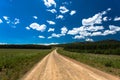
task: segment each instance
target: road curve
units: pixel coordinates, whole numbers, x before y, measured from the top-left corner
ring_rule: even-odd
[[[70,59],[64,57],[60,55],[55,51],[57,50],[55,50],[53,51],[49,54],[41,61],[30,71],[20,80],[120,80],[119,78],[103,72],[98,70],[86,65]]]

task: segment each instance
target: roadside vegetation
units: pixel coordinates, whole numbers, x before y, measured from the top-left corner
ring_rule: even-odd
[[[67,51],[60,48],[58,49],[58,53],[60,53],[62,55],[69,57],[78,61],[86,64],[96,68],[103,71],[107,72],[114,75],[120,76],[120,56],[114,55],[110,55],[98,54],[84,53],[80,53]]]
[[[48,54],[51,50],[52,49],[0,49],[0,80],[18,80],[20,78],[28,71],[40,60]]]

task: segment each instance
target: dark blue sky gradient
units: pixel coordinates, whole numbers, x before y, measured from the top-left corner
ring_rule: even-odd
[[[32,44],[37,43],[35,44],[58,43],[66,43],[78,41],[85,41],[85,39],[73,39],[73,36],[71,35],[66,34],[65,36],[61,36],[60,38],[53,38],[49,39],[46,37],[48,37],[53,33],[60,34],[61,32],[60,28],[61,29],[64,26],[66,26],[68,30],[73,30],[71,29],[76,28],[82,26],[82,21],[83,19],[87,19],[93,16],[98,13],[106,10],[111,7],[111,11],[108,12],[105,16],[112,18],[112,20],[111,21],[103,22],[102,25],[106,30],[110,24],[111,25],[120,26],[120,21],[115,21],[114,23],[113,19],[117,16],[120,17],[120,0],[55,0],[57,5],[55,9],[58,11],[60,6],[65,6],[67,9],[72,10],[76,10],[76,14],[72,16],[69,15],[69,13],[64,14],[64,18],[61,20],[55,18],[57,14],[58,15],[62,13],[59,12],[56,14],[51,13],[46,11],[48,8],[45,6],[43,0],[1,0],[0,5],[0,19],[2,19],[3,23],[0,24],[0,43],[17,44]],[[115,34],[113,34],[105,36],[100,36],[88,37],[91,38],[95,41],[107,39],[113,39],[120,40],[120,31]],[[31,23],[35,23],[33,22],[40,24],[45,24],[47,27],[45,31],[43,32],[37,31],[32,29],[28,30],[26,30],[26,27],[30,25]],[[20,19],[20,23],[14,26],[13,28],[11,24],[7,24],[3,18],[3,16],[7,16],[10,17],[11,22],[12,21],[16,18]],[[50,20],[55,22],[57,24],[53,25],[50,25],[45,21]],[[50,28],[55,28],[55,31],[53,32],[48,32],[49,27]],[[37,37],[40,35],[45,36],[45,38],[43,39]],[[70,4],[61,4],[64,2],[68,2]],[[37,16],[38,18],[39,19],[34,19],[33,16]],[[55,7],[53,6],[48,9],[52,9]]]

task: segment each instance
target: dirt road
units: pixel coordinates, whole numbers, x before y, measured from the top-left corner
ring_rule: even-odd
[[[57,50],[52,51],[50,54],[49,54],[41,61],[29,72],[20,80],[120,80],[120,79],[119,79],[116,77],[111,75],[98,70],[78,62],[64,57],[60,55],[55,51]]]

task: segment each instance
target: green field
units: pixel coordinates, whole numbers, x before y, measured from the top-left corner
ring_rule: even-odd
[[[0,80],[17,80],[21,77],[28,71],[40,60],[45,56],[52,50],[48,49],[50,50],[45,49],[47,50],[33,49],[0,49]]]
[[[103,71],[107,72],[114,75],[120,76],[120,56],[116,55],[111,55],[97,54],[83,53],[72,52],[66,51],[60,48],[59,50],[58,48],[58,53],[60,53],[60,54],[74,59],[78,61],[86,64],[96,68]]]

